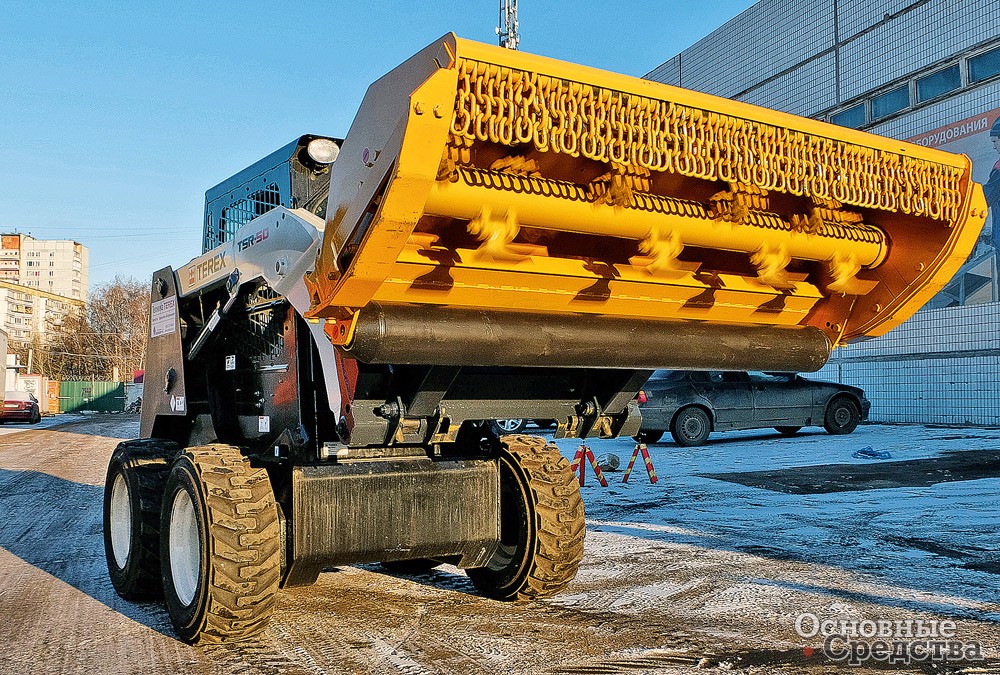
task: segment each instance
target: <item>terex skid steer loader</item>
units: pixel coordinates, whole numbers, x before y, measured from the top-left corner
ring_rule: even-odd
[[[110,460],[105,499],[105,540],[111,580],[126,599],[163,593],[175,630],[189,642],[244,639],[267,625],[279,587],[311,583],[328,566],[373,561],[413,570],[448,562],[463,568],[481,593],[497,599],[540,598],[558,592],[574,578],[584,549],[584,506],[569,463],[538,436],[498,436],[489,422],[506,418],[555,419],[557,439],[635,435],[641,421],[633,399],[654,368],[815,371],[838,344],[884,333],[906,319],[946,283],[974,246],[988,210],[967,158],[677,88],[457,39],[447,34],[372,85],[345,140],[306,135],[208,192],[203,255],[181,267],[160,269],[153,278],[141,439],[122,443]]]

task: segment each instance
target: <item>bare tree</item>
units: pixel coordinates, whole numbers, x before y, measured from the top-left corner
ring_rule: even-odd
[[[30,343],[10,344],[11,352],[17,354],[20,364],[28,366],[30,352],[32,371],[56,380],[112,380],[117,379],[127,381],[134,371],[142,368],[149,328],[148,323],[149,292],[147,284],[130,277],[119,277],[92,290],[87,308],[75,308],[66,315],[58,325],[48,325],[41,335],[36,334]]]
[[[127,380],[134,371],[142,368],[149,330],[148,321],[149,295],[148,285],[133,278],[117,276],[113,281],[97,287],[91,292],[87,312],[89,329],[86,333],[82,353],[94,356],[95,373],[99,379],[113,380],[116,369],[120,380]]]
[[[59,326],[48,326],[42,337],[36,334],[30,345],[33,357],[32,368],[34,372],[41,373],[52,379],[61,380],[88,379],[97,372],[98,364],[85,350],[86,334],[91,331],[84,312],[81,308],[68,314]],[[28,365],[28,359],[22,355],[21,364]]]

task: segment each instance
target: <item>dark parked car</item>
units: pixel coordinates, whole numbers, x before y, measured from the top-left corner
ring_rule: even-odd
[[[0,412],[0,423],[9,422],[25,422],[33,424],[40,422],[40,411],[37,399],[30,392],[18,391],[6,391],[2,408]]]
[[[784,435],[793,435],[805,426],[823,426],[831,435],[852,433],[860,421],[867,419],[870,403],[861,389],[835,383],[808,380],[794,374],[775,374],[735,372],[657,371],[646,384],[638,399],[643,421],[636,440],[655,444],[667,430],[680,446],[703,445],[711,432],[772,427]]]

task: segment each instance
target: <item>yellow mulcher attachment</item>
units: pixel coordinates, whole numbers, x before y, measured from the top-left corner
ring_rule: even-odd
[[[975,244],[988,210],[980,185],[973,182],[968,158],[678,88],[459,39],[449,33],[371,86],[332,170],[327,225],[315,272],[308,277],[313,318],[324,318],[331,341],[372,362],[647,367],[713,367],[761,365],[775,369],[816,370],[834,346],[859,338],[881,335],[913,314],[949,280]],[[721,358],[681,358],[686,342],[722,340],[776,352],[762,361],[718,349]]]

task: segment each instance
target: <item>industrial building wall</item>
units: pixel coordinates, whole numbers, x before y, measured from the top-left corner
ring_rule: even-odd
[[[844,42],[839,54],[840,62],[841,101],[866,93],[891,81],[927,67],[996,37],[1000,31],[1000,4],[995,0],[915,0],[847,1],[839,0],[842,25],[849,25],[850,15],[861,6],[874,23],[865,27],[864,22],[856,27],[855,34],[842,32],[840,39]]]
[[[872,402],[870,420],[881,422],[1000,425],[1000,303],[979,304],[921,311],[901,326],[884,336],[838,349],[825,367],[811,378],[838,381],[863,388]]]
[[[839,121],[837,113],[859,106],[864,112],[859,128],[890,137],[911,140],[970,155],[975,162],[974,177],[984,183],[998,158],[989,141],[989,128],[1000,116],[1000,78],[971,79],[968,58],[1000,46],[1000,0],[761,0],[696,44],[649,73],[646,78],[806,116]],[[915,317],[886,336],[837,350],[828,365],[816,376],[863,387],[873,403],[871,419],[884,422],[1000,425],[1000,286],[997,276],[1000,242],[988,223],[975,253],[953,282]],[[920,100],[916,80],[956,64],[961,66],[961,85],[941,96]],[[901,86],[909,90],[908,104],[885,116],[875,114],[874,98]],[[975,134],[965,128],[975,117]],[[1000,218],[993,208],[991,218]]]
[[[648,79],[739,100],[810,117],[863,95],[1000,36],[1000,3],[995,0],[799,0],[761,0],[702,40],[645,75]]]
[[[916,139],[926,132],[981,112],[986,112],[1000,107],[1000,81],[995,81],[973,89],[962,91],[954,95],[904,115],[869,127],[867,131],[894,138],[909,139]],[[991,166],[984,166],[987,175]]]
[[[827,53],[827,58],[823,58],[822,77],[812,84],[828,95],[832,94],[834,75],[832,50],[835,44],[834,0],[810,0],[794,3],[783,0],[761,0],[705,38],[647,75],[649,79],[709,93],[756,103],[762,95],[745,96],[756,89],[774,89],[769,82],[778,77],[789,90],[782,98],[787,107],[768,105],[791,112],[809,114],[803,107],[803,98],[808,98],[809,84],[806,79],[818,69],[810,64],[817,55]]]

